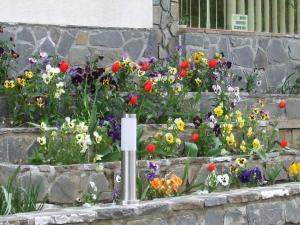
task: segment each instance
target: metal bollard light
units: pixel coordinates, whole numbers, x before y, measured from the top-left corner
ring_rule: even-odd
[[[136,144],[137,138],[137,122],[135,114],[126,114],[121,120],[121,149],[122,153],[121,172],[121,182],[122,186],[121,195],[121,200],[120,205],[129,205],[138,204],[139,202],[136,197],[136,152],[137,142]]]

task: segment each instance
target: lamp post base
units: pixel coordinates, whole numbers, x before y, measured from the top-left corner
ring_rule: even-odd
[[[120,201],[120,205],[124,206],[131,205],[137,205],[141,202],[138,200],[122,200],[124,201]]]

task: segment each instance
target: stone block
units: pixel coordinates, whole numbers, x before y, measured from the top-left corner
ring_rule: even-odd
[[[270,38],[268,38],[260,37],[258,40],[258,45],[261,49],[265,51],[266,50],[270,40]]]
[[[70,32],[65,31],[62,35],[59,43],[57,47],[57,53],[62,56],[65,57],[67,56],[71,47],[72,46],[75,39],[74,36],[69,33]]]
[[[77,47],[72,47],[69,52],[69,56],[68,57],[70,64],[75,65],[85,64],[88,60],[91,55],[91,54],[88,48],[84,46],[79,46]]]
[[[18,64],[17,63],[17,68],[20,72],[21,71],[28,65],[28,58],[32,57],[34,50],[34,46],[30,44],[24,43],[17,43],[16,46],[16,52],[21,55],[20,56],[17,60]]]
[[[17,33],[17,39],[23,41],[30,43],[31,45],[35,45],[35,42],[33,34],[32,29],[25,27],[20,31],[22,32]]]
[[[99,33],[93,34],[90,35],[90,44],[93,46],[101,46],[111,48],[120,48],[123,44],[123,40],[121,35],[120,32],[116,31],[104,31]]]
[[[270,225],[274,224],[278,225],[285,224],[285,220],[283,206],[282,204],[265,202],[261,203],[251,204],[247,206],[247,217],[249,225]]]
[[[267,50],[269,62],[272,64],[281,64],[287,62],[288,58],[287,54],[280,39],[271,39],[268,47]]]
[[[78,45],[82,45],[86,46],[88,43],[89,37],[89,33],[85,31],[79,31],[79,32],[76,39],[76,44]]]
[[[298,60],[299,62],[300,58],[300,53],[299,55],[300,49],[300,41],[297,39],[293,40],[295,41],[289,41],[288,44],[288,51],[290,58],[294,60]]]
[[[238,47],[242,46],[249,45],[251,44],[251,40],[250,38],[240,37],[234,36],[230,36],[229,41],[230,39],[230,43],[232,47]]]
[[[233,59],[234,63],[239,66],[250,68],[251,68],[254,66],[253,63],[254,59],[254,55],[252,49],[248,46],[244,46],[246,47],[237,48],[232,51]]]
[[[178,23],[179,19],[179,7],[178,3],[174,2],[171,2],[171,9],[170,13],[172,17],[173,20]]]
[[[281,87],[283,84],[286,78],[287,74],[287,67],[284,65],[276,65],[272,66],[269,66],[266,71],[267,80],[270,88],[272,89]]]
[[[285,218],[287,223],[298,224],[300,223],[300,208],[299,203],[300,205],[299,198],[299,197],[290,201],[285,204],[285,214],[286,218]]]
[[[123,52],[124,52],[128,53],[131,59],[134,60],[138,60],[142,54],[142,51],[144,47],[144,43],[143,40],[140,39],[136,40],[134,39],[132,40],[123,46]]]
[[[50,29],[50,36],[52,40],[55,44],[57,44],[60,38],[61,34],[61,30],[59,28],[53,27]]]
[[[207,210],[204,220],[204,225],[224,225],[224,211],[220,210],[212,209],[208,209],[210,210]]]
[[[260,49],[258,49],[255,57],[254,62],[255,67],[260,68],[266,68],[268,65],[267,55]]]
[[[224,221],[224,225],[248,225],[247,217],[246,212],[246,207],[238,207],[236,208],[229,208],[225,210]]]
[[[298,99],[288,99],[287,102],[287,106],[285,110],[286,110],[287,118],[290,119],[296,119],[300,118],[300,100]]]
[[[204,38],[203,34],[190,33],[186,33],[184,36],[184,45],[190,45],[194,46],[201,47],[203,48]]]
[[[170,11],[170,5],[171,1],[169,0],[161,0],[161,5],[164,11]]]
[[[161,23],[162,9],[160,6],[154,6],[153,9],[153,24],[155,24],[159,25]]]
[[[47,37],[48,33],[47,34],[47,29],[44,27],[36,26],[38,27],[34,27],[34,33],[36,40],[40,40]]]
[[[50,39],[46,38],[41,44],[39,48],[39,51],[42,52],[46,52],[50,55],[54,55],[55,53],[55,45]]]
[[[193,215],[178,215],[177,217],[176,215],[175,222],[174,224],[177,225],[196,225],[198,224],[197,221],[196,217]]]
[[[66,175],[62,175],[58,176],[54,183],[53,183],[49,194],[48,199],[50,203],[73,203],[75,199],[79,196],[77,188],[80,182],[79,178],[71,174],[64,174]]]
[[[96,173],[92,174],[89,178],[90,183],[91,181],[95,183],[95,185],[100,193],[101,192],[109,191],[111,190],[110,185],[106,177],[103,173]]]

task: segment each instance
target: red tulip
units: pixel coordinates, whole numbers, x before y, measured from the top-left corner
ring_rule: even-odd
[[[199,140],[199,134],[196,132],[192,134],[191,139],[194,143],[195,142]]]
[[[182,70],[187,70],[189,67],[189,61],[188,60],[184,60],[180,62],[179,66],[180,66]]]
[[[210,163],[207,168],[208,168],[209,171],[212,172],[215,170],[215,165],[212,163]]]
[[[285,108],[287,103],[286,102],[284,99],[281,99],[278,103],[278,107],[282,109]]]
[[[179,75],[182,79],[183,78],[187,75],[187,71],[183,69],[183,70],[180,71]]]
[[[147,92],[151,92],[152,90],[152,88],[153,84],[151,80],[149,80],[145,82],[144,85],[144,90]]]
[[[66,73],[69,67],[69,65],[67,61],[62,60],[59,65],[59,68],[62,73]]]
[[[144,62],[143,64],[142,62],[141,69],[143,71],[147,71],[151,68],[150,67],[149,63]]]
[[[218,64],[218,60],[216,59],[211,59],[208,64],[209,68],[214,69],[216,68]]]
[[[286,148],[288,145],[288,140],[284,138],[283,138],[280,143],[281,148]]]
[[[111,68],[113,73],[118,73],[121,68],[121,65],[119,61],[117,61],[113,63]]]
[[[138,101],[138,96],[136,95],[131,95],[129,100],[129,104],[133,105],[137,105]]]
[[[150,154],[155,152],[156,148],[155,144],[150,143],[150,145],[149,143],[146,147],[147,152],[150,153]]]

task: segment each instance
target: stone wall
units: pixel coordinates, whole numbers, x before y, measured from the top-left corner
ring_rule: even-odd
[[[33,182],[41,182],[40,195],[40,199],[46,197],[47,202],[57,204],[71,204],[76,202],[76,199],[82,197],[89,189],[89,181],[94,181],[98,189],[101,193],[100,200],[104,202],[111,202],[112,195],[112,191],[120,188],[120,184],[115,180],[116,176],[120,175],[121,166],[121,162],[110,162],[112,163],[92,164],[88,164],[61,166],[56,166],[42,165],[38,166],[30,165],[20,165],[21,169],[20,176],[20,180],[28,180],[30,177]],[[237,156],[227,156],[225,157],[205,157],[193,158],[189,167],[188,179],[192,183],[204,183],[208,174],[207,165],[213,161],[216,165],[217,170],[221,173],[228,171],[228,167],[233,164]],[[286,153],[288,155],[270,154],[266,162],[258,159],[248,160],[249,167],[259,167],[262,171],[266,172],[280,161],[282,161],[286,169],[295,161],[300,161],[300,157],[298,153],[294,152]],[[164,176],[168,174],[173,173],[179,176],[183,176],[184,170],[186,163],[186,158],[172,159],[152,160],[160,166],[160,175]],[[8,178],[19,165],[0,163],[0,184],[4,184]],[[145,171],[147,168],[147,161],[142,160],[138,162],[138,171],[140,176],[144,176]],[[283,169],[278,179],[281,181],[288,181],[288,176],[287,171]],[[266,173],[263,177],[267,178]]]
[[[128,206],[110,205],[97,205],[90,207],[79,207],[28,213],[17,214],[0,218],[0,224],[44,225],[57,224],[71,224],[86,225],[90,224],[101,225],[234,225],[288,225],[300,223],[300,187],[299,183],[290,183],[261,188],[244,189],[219,193],[204,195],[194,195],[143,202],[137,205]]]
[[[281,86],[285,80],[285,78],[295,70],[295,66],[300,64],[300,35],[291,35],[264,33],[242,32],[215,30],[210,30],[188,29],[181,29],[182,37],[182,42],[186,47],[186,53],[189,57],[193,52],[202,51],[207,54],[209,58],[213,57],[216,51],[224,53],[225,57],[233,62],[233,71],[243,77],[243,81],[236,83],[240,86],[244,86],[245,82],[245,74],[250,73],[254,67],[263,68],[265,69],[265,74],[262,78],[262,84],[260,92],[275,92],[274,88],[277,88]]]
[[[83,64],[91,57],[103,56],[104,57],[99,66],[107,66],[117,59],[121,59],[122,53],[128,53],[133,60],[138,60],[144,57],[154,56],[163,58],[171,51],[175,49],[177,38],[175,37],[178,30],[178,0],[154,0],[153,5],[153,29],[123,29],[101,28],[75,27],[44,25],[16,24],[4,24],[5,28],[5,32],[0,34],[0,40],[8,40],[12,37],[16,45],[16,51],[21,55],[16,66],[19,71],[23,70],[27,64],[27,59],[33,55],[37,54],[41,51],[45,51],[51,54],[55,54],[62,58],[68,59],[71,64]]]

